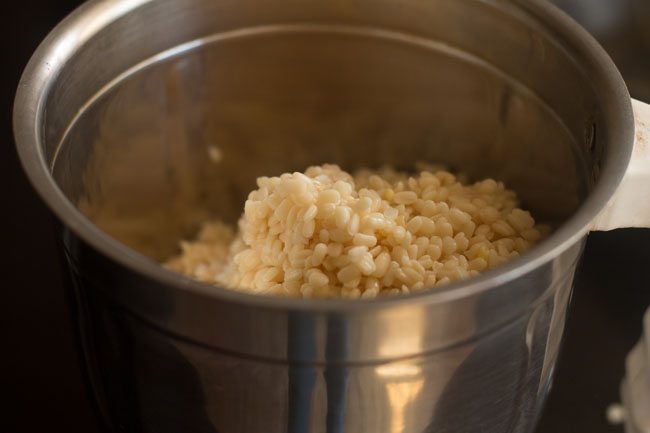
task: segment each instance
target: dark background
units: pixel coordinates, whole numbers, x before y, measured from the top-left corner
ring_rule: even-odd
[[[0,209],[3,257],[0,278],[3,295],[0,299],[0,388],[4,403],[0,407],[0,432],[99,432],[83,382],[55,247],[56,241],[51,216],[30,187],[19,166],[11,132],[11,105],[20,74],[30,55],[51,28],[80,2],[69,0],[24,0],[9,2],[2,6],[0,88],[0,181],[5,203]],[[650,230],[620,230],[616,232],[591,234],[580,270],[555,383],[537,433],[583,432],[588,433],[622,432],[622,427],[608,424],[604,415],[608,404],[619,401],[619,385],[624,372],[624,358],[640,335],[642,314],[650,302]],[[629,0],[556,0],[562,6],[579,19],[597,36],[619,65],[634,96],[650,102],[650,48],[642,42],[639,21],[650,28],[650,17],[639,16]]]

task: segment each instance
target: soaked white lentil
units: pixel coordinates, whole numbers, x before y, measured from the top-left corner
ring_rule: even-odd
[[[303,297],[373,298],[380,295],[405,293],[432,288],[470,277],[517,257],[545,236],[550,230],[547,226],[537,225],[529,212],[519,208],[516,194],[497,181],[488,179],[470,184],[463,183],[453,173],[430,166],[424,167],[416,177],[387,168],[376,171],[362,170],[353,176],[334,165],[311,166],[303,173],[286,173],[276,177],[260,177],[257,181],[258,188],[250,193],[246,201],[238,232],[219,221],[206,222],[195,240],[181,242],[181,253],[164,263],[168,268],[201,281],[258,294]]]

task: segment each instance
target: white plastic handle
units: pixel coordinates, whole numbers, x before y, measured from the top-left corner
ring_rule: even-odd
[[[650,227],[650,105],[633,99],[632,103],[635,117],[635,142],[630,163],[622,181],[617,191],[607,206],[600,214],[593,223],[592,230],[603,231],[629,227]]]

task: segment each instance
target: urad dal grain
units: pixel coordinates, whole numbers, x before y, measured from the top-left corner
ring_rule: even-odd
[[[519,256],[549,232],[548,227],[537,225],[529,212],[519,209],[516,195],[500,182],[489,179],[466,185],[450,172],[427,166],[415,177],[386,168],[376,171],[362,170],[353,177],[335,165],[308,167],[305,173],[285,173],[278,177],[260,177],[257,181],[258,188],[249,194],[239,226],[239,233],[220,222],[207,222],[194,242],[181,242],[181,254],[165,263],[168,268],[202,281],[253,293],[302,297],[372,298],[379,295],[405,293],[439,286],[470,277]]]

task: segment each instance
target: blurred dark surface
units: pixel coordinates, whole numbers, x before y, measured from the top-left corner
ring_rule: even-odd
[[[83,380],[58,261],[52,219],[27,182],[18,164],[11,132],[11,105],[19,76],[31,53],[51,28],[80,2],[71,0],[24,0],[3,5],[4,22],[0,28],[3,65],[0,69],[0,174],[5,196],[1,212],[3,257],[2,282],[4,297],[0,302],[0,387],[6,399],[0,408],[0,432],[33,432],[54,431],[99,433]],[[624,372],[624,358],[639,337],[643,312],[650,303],[650,230],[620,230],[612,233],[597,233],[590,236],[579,275],[555,382],[537,433],[583,432],[588,433],[622,432],[622,427],[609,425],[604,415],[608,404],[619,401],[618,388]],[[595,33],[620,67],[635,97],[650,101],[650,51],[641,34],[643,27],[650,27],[650,17],[631,0],[557,0]]]

